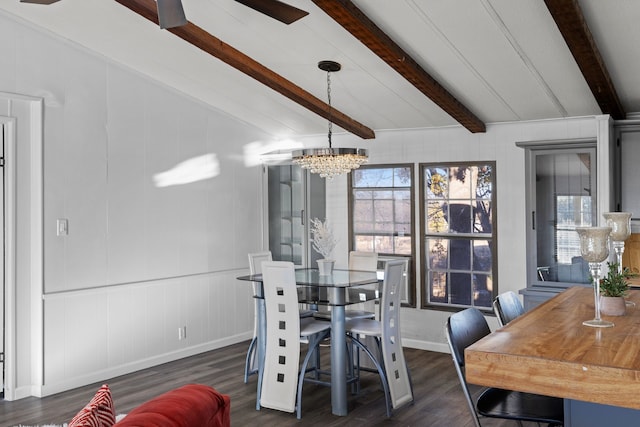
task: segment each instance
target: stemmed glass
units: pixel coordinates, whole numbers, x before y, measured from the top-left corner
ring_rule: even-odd
[[[621,274],[623,270],[622,263],[622,259],[625,246],[625,241],[630,237],[631,231],[631,226],[630,222],[632,214],[628,212],[608,212],[602,214],[606,221],[606,225],[612,228],[612,231],[610,237],[616,256],[616,260],[619,274]],[[626,306],[635,306],[635,303],[626,300]]]
[[[601,262],[605,260],[609,254],[609,239],[612,229],[611,227],[577,227],[576,230],[580,238],[580,248],[583,259],[588,262],[593,282],[595,306],[595,319],[584,321],[583,325],[600,328],[615,326],[612,322],[602,320],[600,316],[600,288],[599,284],[601,268]]]
[[[607,226],[612,228],[610,238],[613,243],[613,247],[615,252],[618,266],[618,273],[622,273],[622,257],[625,245],[625,241],[630,237],[631,231],[630,219],[632,214],[628,212],[608,212],[603,214],[604,219],[605,218]]]

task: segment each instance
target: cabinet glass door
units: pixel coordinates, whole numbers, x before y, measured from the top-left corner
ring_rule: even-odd
[[[269,166],[267,170],[269,248],[274,260],[289,261],[300,267],[316,266],[316,260],[321,257],[315,250],[311,249],[309,241],[309,219],[314,218],[325,219],[325,183],[323,178],[316,174],[311,174],[296,165],[281,165],[279,166]]]
[[[269,209],[269,246],[274,260],[293,262],[297,266],[303,266],[305,225],[304,217],[305,213],[305,188],[304,175],[301,168],[291,165],[287,166],[269,166],[268,177]]]
[[[529,254],[534,254],[535,265],[530,264],[529,278],[539,286],[567,286],[571,284],[590,283],[588,264],[580,255],[579,239],[575,227],[597,226],[597,203],[595,166],[596,166],[595,148],[575,148],[568,149],[533,150],[529,153],[530,159],[530,171],[534,175],[529,177],[529,197],[533,199],[528,205],[534,209],[530,212]]]

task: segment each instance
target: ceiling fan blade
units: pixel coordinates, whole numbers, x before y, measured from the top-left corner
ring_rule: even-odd
[[[157,0],[157,6],[159,25],[161,29],[172,28],[182,26],[187,24],[187,20],[183,8],[181,0]]]
[[[35,4],[42,4],[47,5],[52,4],[60,0],[20,0],[20,2]]]
[[[308,15],[308,12],[282,2],[278,0],[235,0],[238,2],[255,10],[286,24],[290,24],[307,15]]]

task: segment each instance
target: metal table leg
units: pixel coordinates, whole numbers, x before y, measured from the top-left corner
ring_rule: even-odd
[[[264,367],[266,348],[266,310],[264,298],[259,298],[257,303],[258,315],[257,347],[257,358],[258,372],[256,410],[260,410],[260,401]]]
[[[332,413],[335,415],[343,416],[347,415],[347,392],[346,369],[346,344],[345,321],[345,310],[344,306],[332,306],[331,317],[331,391]]]

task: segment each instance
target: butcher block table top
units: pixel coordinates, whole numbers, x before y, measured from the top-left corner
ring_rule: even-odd
[[[606,320],[613,321],[616,325],[611,328],[595,328],[582,325],[583,320],[594,319],[594,294],[591,287],[572,287],[549,300],[468,347],[465,352],[466,373],[467,381],[474,384],[489,386],[636,409],[640,409],[640,290],[631,290],[628,299],[636,303],[636,307],[627,307],[626,315],[617,317],[601,316]]]

